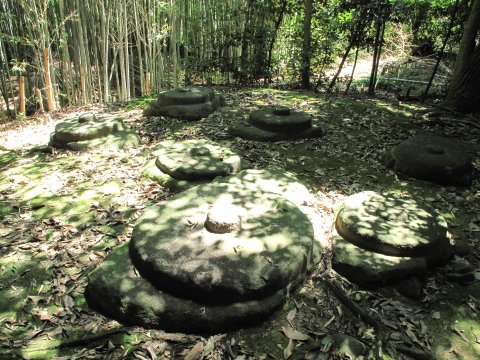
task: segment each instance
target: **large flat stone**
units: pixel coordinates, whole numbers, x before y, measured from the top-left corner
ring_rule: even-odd
[[[223,96],[214,94],[212,89],[203,87],[190,87],[187,88],[172,90],[161,93],[156,101],[150,103],[144,111],[143,116],[166,116],[183,120],[192,121],[199,120],[208,116],[226,103]]]
[[[156,163],[157,167],[163,172],[179,180],[210,180],[218,176],[227,176],[238,172],[241,168],[241,159],[236,153],[227,148],[205,140],[186,140],[181,142],[165,141],[155,148],[154,154],[157,156]]]
[[[176,294],[193,297],[204,302],[233,301],[240,299],[262,298],[284,287],[303,273],[311,261],[314,244],[314,235],[311,222],[297,206],[278,194],[257,189],[251,192],[251,184],[233,183],[220,181],[190,189],[164,202],[147,209],[138,220],[133,230],[130,251],[133,262],[143,275],[156,285]],[[220,223],[225,220],[226,224],[214,225],[234,230],[219,233],[211,230],[208,220],[216,208],[215,218]],[[238,212],[238,220],[222,217],[222,208],[225,214]]]
[[[256,141],[271,142],[310,138],[317,138],[323,136],[322,130],[317,125],[307,129],[288,132],[275,132],[261,129],[250,124],[240,123],[232,124],[228,129],[230,135]]]
[[[89,305],[96,310],[125,324],[162,329],[168,331],[176,331],[205,334],[219,333],[260,322],[270,315],[275,309],[283,303],[287,294],[287,289],[282,289],[262,299],[232,303],[214,306],[171,295],[155,287],[142,277],[134,267],[128,254],[128,244],[119,247],[106,257],[100,266],[89,274],[86,292],[86,298]]]
[[[100,149],[109,148],[124,149],[134,147],[141,144],[141,139],[135,132],[131,131],[121,131],[101,137],[90,140],[86,140],[73,142],[64,143],[56,141],[55,137],[53,136],[50,143],[51,146],[59,148],[73,150],[77,151],[81,151],[93,149]]]
[[[140,171],[141,176],[149,179],[167,188],[173,192],[178,192],[186,190],[196,186],[210,182],[210,180],[180,180],[176,179],[169,175],[164,173],[157,167],[155,158],[146,162],[142,167]]]
[[[90,140],[102,137],[121,131],[126,131],[127,129],[120,117],[109,115],[96,115],[88,113],[68,119],[60,123],[55,126],[54,138],[57,143],[67,144],[67,143]]]
[[[433,263],[442,261],[451,256],[452,248],[448,236],[446,221],[431,207],[408,196],[402,196],[386,193],[378,193],[370,191],[366,191],[348,197],[344,202],[336,218],[335,226],[339,234],[348,241],[367,250],[387,255],[400,256],[426,257]]]
[[[428,265],[426,259],[421,257],[401,257],[384,255],[363,249],[349,242],[337,235],[332,238],[333,249],[332,268],[340,274],[353,282],[361,284],[377,284],[386,283],[393,280],[398,280],[413,275],[425,274],[428,270]]]
[[[425,180],[443,185],[470,186],[473,176],[473,166],[471,156],[463,149],[461,145],[445,137],[430,135],[416,135],[404,141],[392,148],[387,150],[384,155],[384,164],[396,172],[404,174],[420,180]]]

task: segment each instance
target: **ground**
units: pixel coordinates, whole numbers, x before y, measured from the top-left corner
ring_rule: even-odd
[[[188,359],[315,359],[342,358],[334,350],[332,339],[337,332],[357,337],[371,348],[369,358],[379,349],[376,339],[383,338],[384,358],[476,359],[480,357],[480,285],[478,281],[480,218],[480,182],[477,178],[470,188],[444,187],[399,176],[386,169],[380,161],[384,150],[414,134],[427,132],[448,136],[462,142],[473,156],[476,168],[480,167],[479,123],[477,119],[390,100],[345,97],[266,89],[218,89],[226,95],[227,105],[200,122],[187,122],[161,117],[142,118],[143,106],[83,109],[75,112],[108,110],[124,117],[128,125],[140,134],[144,143],[140,148],[118,151],[93,151],[82,153],[45,148],[55,123],[75,113],[43,115],[3,125],[0,129],[0,145],[9,150],[0,153],[0,358],[127,359],[183,358]],[[459,277],[450,266],[441,267],[428,274],[420,300],[408,300],[391,287],[379,289],[361,289],[330,271],[328,249],[303,285],[269,321],[257,327],[214,336],[175,334],[124,326],[95,313],[86,306],[83,294],[88,272],[95,268],[112,249],[128,240],[135,220],[146,207],[171,196],[167,189],[139,177],[139,170],[150,157],[151,149],[161,140],[203,138],[220,142],[239,152],[251,168],[277,167],[293,172],[316,196],[316,205],[323,218],[323,230],[327,237],[333,221],[335,208],[344,197],[363,190],[388,190],[409,193],[435,207],[447,220],[459,259],[470,265],[468,275]],[[324,138],[267,144],[229,137],[226,129],[232,122],[245,120],[251,110],[266,104],[282,104],[311,113],[316,124],[324,129]]]

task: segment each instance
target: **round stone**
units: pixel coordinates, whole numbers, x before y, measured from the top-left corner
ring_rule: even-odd
[[[405,257],[426,257],[430,263],[440,262],[451,256],[452,248],[448,237],[446,221],[431,207],[408,196],[401,196],[388,193],[378,193],[371,191],[366,191],[348,197],[344,202],[336,218],[335,226],[340,236],[359,247],[370,251],[386,255]]]
[[[228,202],[219,202],[213,205],[208,212],[206,220],[204,225],[206,229],[211,232],[220,234],[227,233],[239,230],[241,225],[241,220],[242,208],[238,207],[227,201]]]
[[[138,145],[142,142],[139,137],[135,132],[128,130],[120,117],[108,115],[96,115],[92,113],[86,113],[79,116],[67,120],[56,125],[55,130],[51,135],[49,145],[54,147],[79,151],[97,148],[125,148]]]
[[[101,115],[85,114],[80,116],[69,119],[56,125],[54,135],[56,141],[62,143],[67,143],[94,139],[102,137],[121,131],[126,131],[127,129],[120,117],[108,115]]]
[[[85,294],[88,305],[98,311],[125,324],[160,329],[173,332],[184,332],[202,334],[216,334],[258,323],[266,318],[285,301],[288,290],[284,288],[260,299],[240,301],[224,304],[211,305],[184,297],[177,297],[154,286],[148,281],[141,277],[133,265],[129,255],[128,244],[124,244],[110,253],[98,267],[88,275],[88,283]]]
[[[292,111],[285,107],[267,107],[250,112],[249,121],[251,125],[263,130],[282,133],[295,132],[295,131],[300,132],[308,129],[312,127],[311,115],[304,112],[296,111]]]
[[[167,91],[160,93],[157,100],[159,105],[189,105],[194,104],[205,103],[212,100],[214,96],[214,93],[212,89],[204,87],[190,87],[188,88],[183,88],[172,90]]]
[[[208,116],[222,106],[225,102],[223,97],[214,93],[213,90],[207,87],[188,87],[162,92],[158,97],[156,101],[150,103],[144,111],[144,116],[167,116],[178,119],[190,121],[199,120]]]
[[[238,172],[241,167],[241,160],[239,156],[232,151],[224,147],[202,140],[185,140],[187,141],[177,142],[168,141],[161,143],[155,152],[157,154],[156,165],[161,171],[179,180],[210,180],[218,176],[226,176]]]
[[[142,214],[133,230],[130,251],[133,263],[143,276],[155,285],[171,293],[207,303],[219,303],[260,299],[285,287],[305,271],[312,255],[314,236],[312,225],[306,215],[295,205],[278,194],[260,191],[251,192],[249,186],[225,181],[198,186],[188,190],[164,202],[149,208]],[[221,217],[217,212],[219,204],[234,212]]]
[[[417,179],[429,181],[443,185],[451,185],[468,186],[471,184],[473,175],[473,166],[471,156],[457,143],[445,137],[430,135],[417,135],[406,140],[394,147],[386,151],[384,158],[385,165],[397,172]]]

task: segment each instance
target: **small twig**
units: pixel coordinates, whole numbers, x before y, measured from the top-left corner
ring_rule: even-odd
[[[31,271],[31,269],[27,269],[23,271],[13,279],[6,283],[7,284],[1,285],[0,286],[0,291],[1,291],[9,287],[13,284],[18,280],[24,276],[29,272]]]

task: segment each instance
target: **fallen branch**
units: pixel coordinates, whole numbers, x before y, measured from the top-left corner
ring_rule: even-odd
[[[82,338],[76,339],[67,340],[55,345],[42,348],[37,348],[27,349],[27,351],[39,351],[50,350],[61,349],[79,346],[86,345],[103,340],[113,335],[130,332],[132,328],[130,327],[122,327],[114,329],[102,333],[90,335]]]

